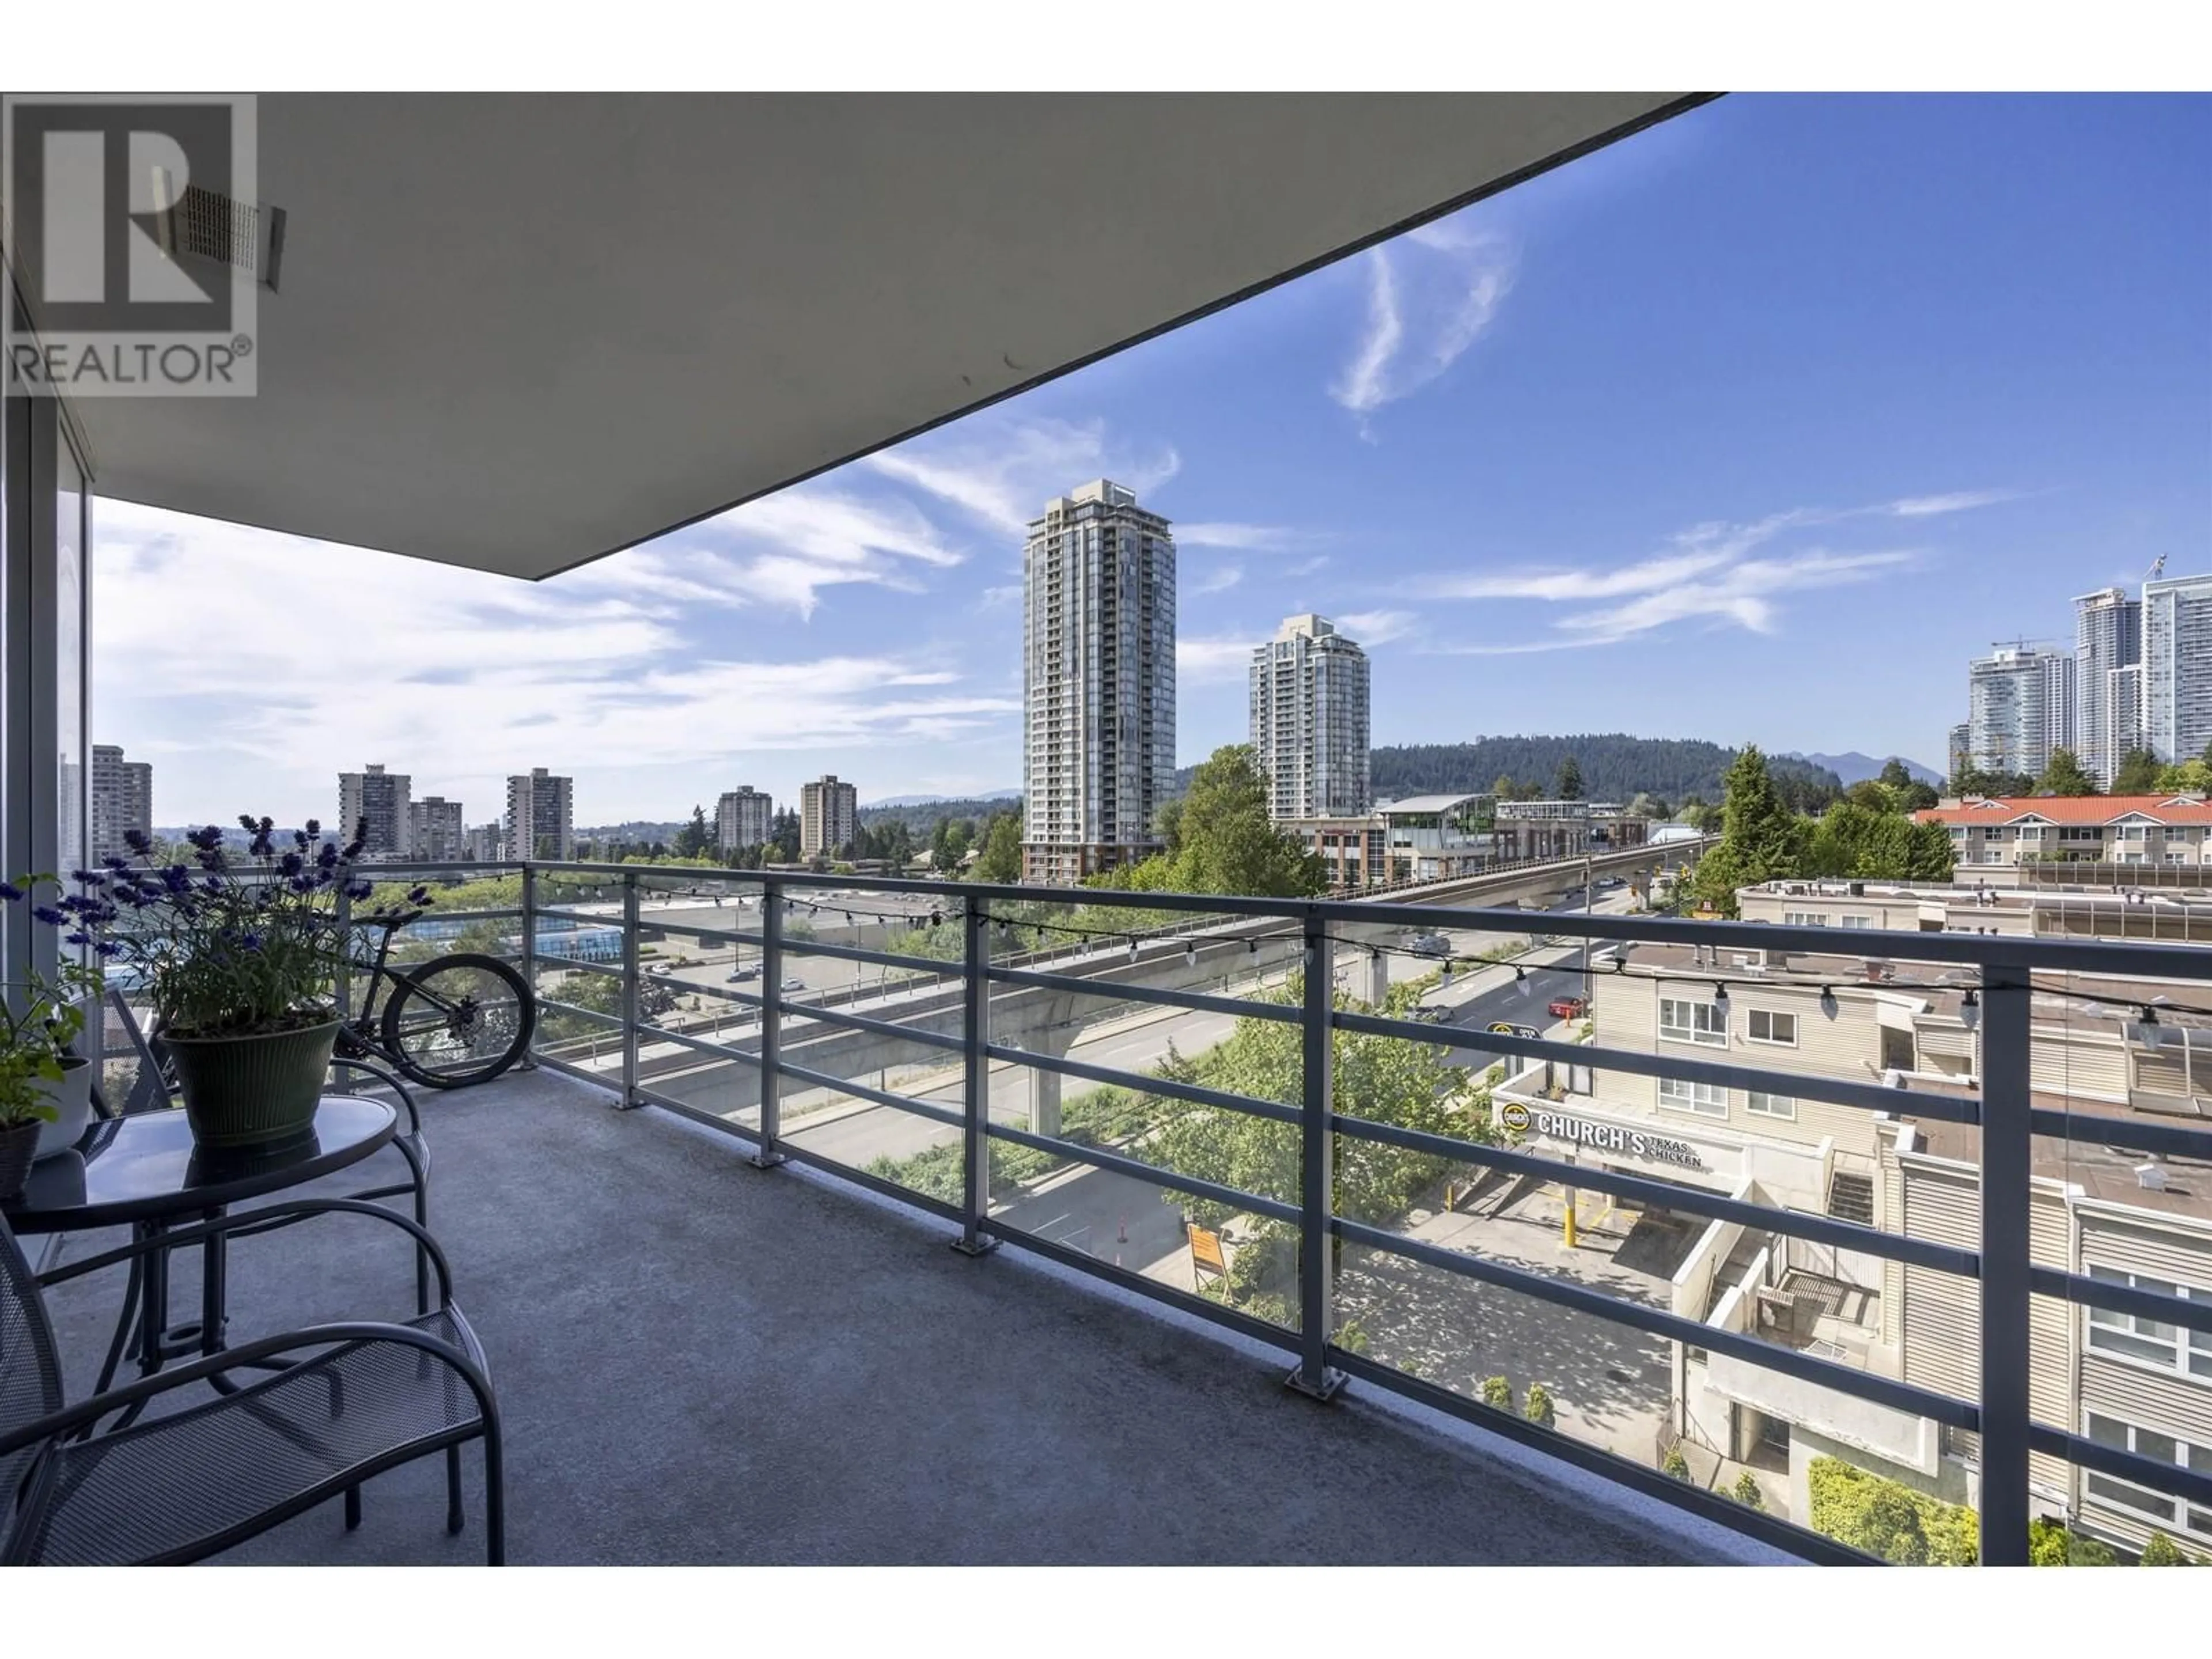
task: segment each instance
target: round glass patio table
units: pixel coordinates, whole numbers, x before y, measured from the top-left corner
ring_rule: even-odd
[[[219,1217],[236,1204],[308,1183],[368,1158],[394,1139],[398,1125],[395,1109],[368,1097],[335,1095],[322,1098],[310,1129],[284,1141],[252,1149],[209,1149],[195,1145],[185,1110],[173,1108],[94,1122],[75,1147],[34,1164],[21,1194],[0,1210],[17,1235],[46,1234],[128,1225],[136,1243],[155,1246],[133,1260],[124,1310],[96,1392],[106,1391],[126,1346],[135,1349],[140,1374],[150,1376],[171,1358],[221,1352],[227,1315],[226,1241],[220,1234],[202,1240],[201,1318],[176,1327],[169,1323],[169,1257],[159,1241],[169,1228]]]

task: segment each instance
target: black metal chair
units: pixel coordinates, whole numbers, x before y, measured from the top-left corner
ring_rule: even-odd
[[[5,1220],[0,1220],[0,1565],[172,1565],[204,1559],[334,1498],[343,1498],[347,1529],[360,1524],[360,1485],[392,1468],[443,1449],[447,1455],[448,1533],[463,1529],[459,1448],[475,1438],[483,1441],[488,1564],[504,1563],[503,1475],[499,1420],[479,1342],[453,1299],[449,1267],[438,1246],[417,1224],[385,1206],[351,1200],[319,1200],[278,1206],[297,1218],[337,1212],[370,1216],[406,1230],[435,1267],[438,1306],[409,1322],[325,1323],[255,1340],[65,1405],[56,1338],[40,1285]],[[273,1208],[219,1218],[168,1234],[173,1247],[276,1218]],[[203,1382],[217,1391],[210,1400],[141,1420],[145,1406],[181,1388]],[[142,1243],[105,1253],[47,1275],[50,1282],[97,1270],[146,1249]],[[287,1358],[284,1368],[240,1384],[227,1374]]]

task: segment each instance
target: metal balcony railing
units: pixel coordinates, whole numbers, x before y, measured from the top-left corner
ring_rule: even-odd
[[[2030,1258],[2031,1178],[2035,1137],[2127,1149],[2212,1170],[2212,1127],[2110,1110],[2080,1115],[2031,1100],[2031,1002],[2058,975],[2212,984],[2212,952],[2173,946],[1944,933],[1884,935],[1871,943],[1976,992],[1980,1066],[1960,1087],[1903,1091],[1859,1077],[1770,1069],[1683,1048],[1601,1048],[1506,1029],[1438,1024],[1365,1011],[1338,996],[1336,968],[1412,931],[1525,934],[1528,914],[1364,901],[1310,901],[1013,887],[653,866],[538,863],[379,870],[379,878],[463,880],[520,873],[519,905],[443,917],[514,927],[506,941],[540,988],[539,1062],[605,1084],[625,1107],[657,1104],[736,1135],[764,1168],[793,1158],[945,1217],[971,1254],[1011,1243],[1285,1350],[1297,1389],[1325,1399],[1352,1377],[1504,1434],[1816,1559],[1864,1559],[1845,1546],[1344,1346],[1333,1302],[1343,1246],[1357,1246],[1674,1344],[1676,1376],[1688,1352],[1923,1421],[1929,1444],[1974,1449],[1981,1563],[2025,1564],[2039,1501],[2031,1492],[2031,1453],[2212,1512],[2212,1472],[2090,1439],[2085,1421],[2050,1423],[2031,1413],[2031,1303],[2035,1297],[2128,1316],[2185,1333],[2212,1331],[2212,1296],[2172,1296]],[[1524,1079],[1544,1066],[1677,1080],[1977,1131],[1980,1201],[1971,1245],[1628,1171],[1387,1123],[1340,1109],[1332,1073],[1335,1033],[1362,1033],[1511,1062]],[[1974,1280],[1979,1390],[1963,1396],[1846,1362],[1824,1337],[1791,1346],[1720,1321],[1632,1301],[1594,1284],[1344,1216],[1335,1205],[1335,1160],[1352,1142],[1390,1147],[1755,1231],[1762,1236]],[[1285,1324],[1139,1274],[994,1206],[993,1148],[1022,1148],[1296,1227],[1297,1317]],[[1304,1059],[1300,1099],[1258,1099],[993,1039],[994,996],[1097,1000],[1297,1025]],[[1151,1160],[1143,1146],[1111,1146],[993,1118],[993,1065],[1022,1067],[1266,1120],[1296,1130],[1298,1178],[1289,1195],[1239,1190]],[[961,1182],[951,1200],[903,1185],[787,1133],[785,1099],[813,1090],[887,1108],[958,1132]],[[1546,935],[1615,946],[1601,967],[1644,945],[1706,947],[1706,978],[1735,952],[1757,953],[1759,983],[1785,983],[1788,956],[1832,957],[1839,945],[1832,929],[1548,912]],[[647,933],[757,953],[756,989],[687,981],[684,996],[731,1005],[744,1023],[715,1036],[648,1019]],[[927,906],[962,938],[957,961],[788,934],[793,905],[865,915],[871,899]],[[806,1063],[830,1032],[939,1054],[959,1080],[957,1106]],[[583,919],[622,929],[618,963],[585,963],[547,951],[542,928],[586,890],[619,896],[619,915]],[[1090,930],[1060,952],[1016,954],[1004,946],[1006,918],[1055,901],[1085,907]],[[909,975],[828,1001],[783,994],[787,965],[803,955]],[[742,1110],[711,1111],[662,1084],[704,1061],[754,1079]],[[654,904],[720,894],[754,896],[758,908],[727,927]],[[551,974],[611,979],[620,988],[611,1013],[565,1002]],[[1173,967],[1177,956],[1219,973],[1218,989],[1144,982],[1146,965]],[[1300,976],[1297,1000],[1259,1000],[1248,990],[1270,975]],[[604,1034],[605,1043],[545,1034],[560,1013]],[[1114,913],[1153,913],[1146,927],[1111,926]],[[1580,969],[1545,963],[1589,994]],[[1158,927],[1162,910],[1189,921]]]

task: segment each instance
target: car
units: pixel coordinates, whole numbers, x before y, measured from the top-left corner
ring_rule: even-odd
[[[1434,1024],[1450,1023],[1454,1010],[1440,1006],[1418,1006],[1411,1011],[1412,1018],[1421,1022]]]
[[[761,977],[762,970],[757,965],[749,965],[735,968],[726,977],[726,983],[745,983]]]
[[[781,988],[783,992],[802,991],[807,988],[804,981],[796,975],[786,978],[782,982]]]
[[[1569,1019],[1581,1018],[1588,1012],[1589,1004],[1587,1000],[1579,996],[1564,995],[1553,999],[1547,1006],[1548,1012],[1558,1018]]]
[[[1446,957],[1451,954],[1452,947],[1449,940],[1443,935],[1433,932],[1414,935],[1408,940],[1407,948],[1419,954],[1434,957]]]
[[[658,975],[669,975],[674,971],[672,964],[665,963],[658,963],[652,965],[649,970],[652,974]]]

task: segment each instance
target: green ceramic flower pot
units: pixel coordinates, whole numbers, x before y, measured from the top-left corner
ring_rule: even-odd
[[[203,1146],[218,1148],[254,1147],[287,1140],[307,1133],[313,1123],[341,1022],[334,1018],[319,1025],[273,1033],[216,1037],[162,1037],[173,1058],[194,1141]]]

